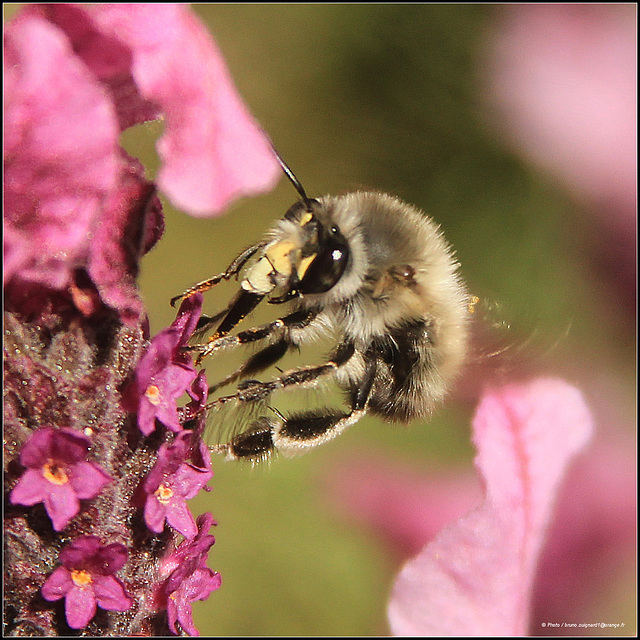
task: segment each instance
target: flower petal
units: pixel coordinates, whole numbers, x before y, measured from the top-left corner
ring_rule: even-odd
[[[81,629],[87,626],[87,625],[94,616],[96,612],[96,599],[92,587],[80,587],[74,586],[67,594],[65,600],[65,614],[68,625],[74,629]]]
[[[73,270],[86,254],[92,229],[100,210],[101,200],[114,184],[117,171],[118,127],[113,106],[100,85],[77,57],[64,35],[55,27],[26,11],[10,22],[5,30],[6,86],[4,125],[9,134],[4,143],[4,207],[6,227],[11,230],[11,265],[19,268],[21,278],[59,289],[69,284]],[[5,281],[9,280],[13,273],[5,273]]]
[[[116,611],[125,611],[129,609],[132,603],[132,600],[127,593],[122,583],[118,579],[111,575],[105,576],[94,576],[93,587],[98,606],[105,610]]]
[[[108,545],[101,546],[95,557],[95,568],[94,572],[103,575],[110,575],[120,570],[126,563],[128,559],[128,553],[127,549],[123,544],[117,543],[112,543]]]
[[[87,535],[75,539],[60,552],[60,562],[68,568],[84,568],[99,551],[101,546],[100,539],[96,536]]]
[[[104,486],[113,481],[113,478],[108,474],[96,463],[85,461],[75,464],[70,478],[70,482],[79,499],[89,499],[98,495]]]
[[[51,449],[50,454],[53,459],[72,465],[86,458],[91,442],[87,437],[78,431],[73,429],[64,427],[53,431],[51,438]]]
[[[480,506],[443,531],[402,569],[394,587],[388,614],[394,635],[526,635],[529,612],[530,593],[538,555],[557,489],[570,458],[586,445],[592,430],[591,417],[579,391],[562,381],[542,379],[527,385],[513,385],[485,395],[474,417],[474,438],[478,451],[476,465],[486,484],[486,498]]]
[[[10,494],[10,500],[11,504],[20,504],[26,506],[32,506],[43,501],[46,494],[50,488],[50,483],[42,475],[41,471],[36,469],[27,469],[12,490]]]
[[[149,494],[146,499],[144,507],[144,516],[145,522],[148,528],[155,533],[161,533],[164,528],[164,524],[166,517],[167,508],[158,501],[157,497],[153,494]]]
[[[111,33],[102,31],[95,18],[100,12],[100,6],[86,7],[60,3],[30,7],[30,10],[38,13],[62,30],[69,39],[76,54],[88,68],[109,90],[116,109],[121,130],[146,121],[159,118],[160,114],[157,106],[145,100],[140,94],[131,73],[132,54],[129,48]],[[122,9],[135,15],[137,13],[131,5],[125,5]]]
[[[53,526],[56,531],[61,531],[80,510],[80,505],[79,500],[75,492],[70,483],[57,486],[51,485],[50,489],[46,494],[43,501],[46,511],[52,522]]]
[[[136,160],[122,153],[118,182],[105,200],[100,220],[91,239],[87,268],[88,273],[99,292],[102,300],[110,307],[117,310],[124,322],[136,322],[146,313],[136,285],[140,259],[147,248],[153,245],[163,232],[164,222],[161,203],[155,194],[154,185],[145,179],[143,166]]]
[[[52,456],[52,439],[55,433],[55,429],[51,426],[35,430],[29,439],[22,448],[20,454],[20,464],[25,467],[30,468],[41,468]]]
[[[183,535],[185,538],[190,539],[194,538],[198,532],[195,520],[188,507],[184,499],[175,496],[167,505],[166,514],[167,523],[174,529]]]
[[[163,163],[156,182],[178,207],[200,217],[222,211],[234,198],[267,190],[274,186],[281,172],[266,136],[252,117],[238,95],[222,57],[209,34],[188,7],[167,3],[160,5],[107,4],[98,6],[93,16],[105,33],[111,33],[130,48],[133,57],[132,74],[141,95],[150,102],[159,105],[165,117],[165,133],[156,146]]]
[[[42,596],[49,601],[55,601],[60,599],[66,595],[74,586],[69,570],[65,567],[61,566],[56,568],[47,578],[41,589]]]

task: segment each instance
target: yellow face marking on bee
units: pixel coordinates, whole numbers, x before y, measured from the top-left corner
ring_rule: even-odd
[[[301,281],[309,266],[316,256],[318,254],[313,254],[301,260],[297,268],[298,279]]]
[[[295,244],[290,241],[282,241],[273,245],[266,251],[265,255],[271,264],[273,268],[278,274],[289,275],[292,269],[292,259],[293,255],[297,249]]]
[[[263,257],[256,263],[247,276],[241,283],[241,287],[245,290],[267,295],[277,286],[278,275],[282,279],[290,276],[300,250],[293,241],[282,241],[274,244],[267,249]]]
[[[313,213],[306,211],[301,218],[300,222],[300,226],[304,226],[313,219]]]

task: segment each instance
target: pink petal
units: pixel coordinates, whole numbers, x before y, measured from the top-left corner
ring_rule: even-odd
[[[179,498],[173,498],[167,506],[166,516],[168,524],[174,529],[183,535],[185,538],[190,539],[194,538],[198,531],[195,521],[185,501]]]
[[[113,107],[102,88],[78,59],[64,36],[58,29],[35,17],[26,14],[17,17],[8,25],[5,34],[6,92],[4,108],[5,130],[10,134],[4,142],[4,190],[5,224],[11,231],[10,264],[20,269],[21,277],[57,288],[67,286],[72,271],[84,258],[93,226],[99,213],[102,197],[113,185],[117,171],[118,128]],[[4,275],[8,282],[12,273]]]
[[[235,198],[271,189],[282,173],[266,137],[239,97],[220,53],[208,33],[188,7],[166,3],[159,5],[106,4],[97,6],[92,16],[106,33],[111,33],[130,48],[133,56],[132,73],[141,95],[147,100],[160,106],[165,118],[165,133],[158,143],[158,151],[163,163],[157,179],[159,186],[178,207],[198,216],[205,216],[220,212]]]
[[[87,625],[94,616],[96,612],[96,600],[92,587],[78,587],[76,586],[67,593],[65,600],[65,614],[68,625],[74,629],[81,629],[87,626]]]
[[[44,505],[48,515],[52,522],[53,526],[56,531],[61,531],[80,510],[80,505],[79,500],[75,492],[70,483],[58,486],[52,486],[44,496]]]
[[[87,265],[89,276],[99,291],[101,299],[111,308],[118,310],[120,319],[135,323],[146,312],[137,288],[136,280],[139,269],[139,261],[146,250],[152,246],[162,233],[164,225],[160,202],[154,192],[153,184],[144,179],[144,169],[138,161],[122,153],[120,169],[117,184],[104,202],[100,222],[92,235]]]
[[[108,88],[116,110],[121,130],[140,123],[160,117],[158,106],[145,100],[139,93],[131,73],[132,55],[130,49],[117,38],[110,34],[102,32],[97,24],[93,20],[99,8],[78,6],[62,3],[32,6],[27,11],[38,14],[62,30],[68,38],[76,54],[93,74]],[[131,7],[131,11],[135,12],[135,8]]]
[[[36,430],[22,448],[20,454],[20,464],[26,467],[37,468],[42,467],[52,455],[52,441],[56,432],[53,427],[45,427]]]
[[[19,504],[27,506],[32,506],[43,501],[45,496],[50,489],[51,483],[44,478],[40,469],[27,469],[20,478],[17,484],[15,485],[10,494],[10,500],[11,504]]]
[[[130,608],[132,601],[121,582],[111,574],[106,576],[94,576],[93,587],[98,606],[105,610],[114,611],[125,611]]]
[[[66,595],[68,591],[74,587],[70,572],[66,567],[61,566],[56,568],[47,578],[41,589],[42,596],[49,601],[55,601],[60,599]]]
[[[113,478],[108,474],[96,463],[83,461],[74,465],[73,472],[70,478],[70,483],[79,499],[89,499],[94,497],[99,494],[104,486],[113,481]]]
[[[163,530],[167,511],[167,507],[159,502],[155,495],[152,494],[147,496],[144,508],[144,516],[145,522],[148,528],[155,533],[161,533]]]
[[[570,459],[586,445],[592,430],[591,417],[579,391],[561,380],[541,379],[527,385],[512,385],[485,395],[476,413],[473,424],[475,442],[478,450],[476,465],[485,483],[486,495],[483,503],[443,531],[401,570],[394,587],[388,613],[392,632],[396,635],[522,635],[527,633],[532,582],[540,549],[558,487]]]

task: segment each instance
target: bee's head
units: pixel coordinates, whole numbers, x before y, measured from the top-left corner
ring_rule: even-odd
[[[333,288],[345,272],[350,256],[348,243],[338,227],[332,220],[326,205],[320,200],[308,197],[300,182],[274,149],[275,154],[285,174],[300,196],[300,200],[290,207],[274,231],[272,240],[264,249],[259,260],[248,273],[242,286],[247,290],[269,296],[272,303],[282,302],[303,295],[322,294]]]
[[[295,286],[300,294],[315,294],[327,292],[340,280],[347,266],[350,254],[348,242],[332,219],[324,204],[315,198],[296,202],[285,214],[285,220],[293,223],[299,251],[295,256]]]

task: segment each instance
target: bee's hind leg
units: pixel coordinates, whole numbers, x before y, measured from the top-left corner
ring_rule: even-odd
[[[360,385],[352,394],[352,407],[349,413],[328,410],[293,414],[287,417],[274,410],[275,416],[263,416],[254,421],[248,430],[235,436],[229,443],[213,447],[218,452],[225,453],[228,459],[243,459],[255,462],[266,459],[276,451],[288,456],[296,455],[336,437],[348,427],[360,420],[367,413],[367,404],[375,376],[375,361],[371,360]]]

